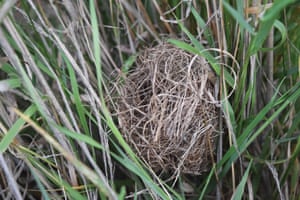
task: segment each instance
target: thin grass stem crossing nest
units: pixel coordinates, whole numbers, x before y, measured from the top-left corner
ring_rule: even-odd
[[[191,174],[200,174],[208,169],[212,159],[218,121],[215,93],[215,87],[216,77],[205,59],[197,55],[193,55],[170,44],[164,44],[144,50],[142,54],[138,56],[136,61],[132,69],[124,79],[122,83],[118,85],[119,98],[115,101],[119,126],[126,140],[141,158],[155,171],[177,172]]]

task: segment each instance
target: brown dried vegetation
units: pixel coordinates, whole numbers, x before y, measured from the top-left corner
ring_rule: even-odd
[[[119,125],[128,143],[136,150],[137,154],[149,164],[154,171],[170,171],[178,173],[199,174],[206,170],[211,162],[213,153],[217,126],[218,122],[217,117],[217,102],[215,96],[215,76],[206,60],[199,56],[191,54],[169,44],[162,44],[151,48],[146,49],[137,59],[133,68],[125,78],[121,77],[124,81],[117,86],[119,95],[116,101],[116,108]]]

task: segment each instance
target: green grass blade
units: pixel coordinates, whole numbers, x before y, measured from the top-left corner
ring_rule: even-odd
[[[254,160],[251,160],[245,173],[242,178],[242,179],[233,195],[231,199],[232,200],[241,200],[243,197],[244,192],[247,179],[248,179],[249,174],[253,161]]]
[[[94,147],[100,150],[102,150],[104,149],[102,145],[91,137],[87,135],[85,135],[81,133],[77,133],[70,130],[64,127],[60,126],[56,125],[58,124],[53,124],[60,132],[73,139],[77,141],[83,142],[89,145],[89,146]]]
[[[40,192],[41,192],[43,199],[47,200],[51,200],[51,199],[46,191],[45,187],[44,187],[35,171],[30,165],[29,168],[29,169],[32,174],[32,175],[36,182]]]
[[[205,184],[203,188],[199,197],[199,200],[202,200],[203,199],[207,189],[212,177],[213,177],[213,175],[216,169],[216,166],[214,165],[210,172],[205,181]]]
[[[29,161],[31,166],[30,167],[31,171],[35,170],[39,170],[39,171],[43,177],[43,178],[47,178],[57,185],[64,189],[67,193],[70,198],[70,199],[79,200],[86,200],[86,198],[79,193],[76,189],[73,189],[73,188],[70,184],[63,180],[61,178],[55,171],[51,170],[49,170],[49,167],[44,165],[44,164],[35,158],[28,155],[27,157]],[[35,181],[41,182],[39,179],[39,177],[36,177]],[[50,196],[46,194],[48,193],[45,194],[48,196]]]
[[[14,66],[15,67],[24,88],[29,94],[29,95],[32,99],[32,101],[36,106],[38,110],[47,121],[53,121],[53,119],[48,115],[50,115],[44,102],[40,95],[39,91],[37,89],[34,85],[32,80],[30,78],[25,69],[24,64],[19,60],[15,51],[4,35],[4,34],[0,28],[0,36],[1,40],[0,42],[6,54],[12,56],[13,58],[11,61]],[[19,46],[14,48],[23,50],[24,55],[32,65],[36,65],[35,64],[27,47],[22,39],[15,29],[15,28],[11,23],[9,20],[10,28],[10,32],[14,34],[15,34],[15,38],[18,43]]]
[[[280,42],[275,46],[272,48],[262,48],[261,51],[269,51],[274,50],[278,48],[283,45],[287,38],[287,32],[286,28],[284,24],[278,20],[275,20],[274,25],[275,29],[276,27],[279,32],[280,32],[281,38]]]
[[[260,20],[259,27],[256,33],[251,41],[249,51],[249,55],[253,55],[254,54],[259,50],[260,50],[270,31],[278,17],[279,13],[286,7],[290,4],[296,1],[294,0],[286,0],[284,1],[280,0],[276,0],[272,5],[272,7],[267,10]]]
[[[249,33],[254,34],[255,32],[254,33],[254,28],[245,20],[243,14],[239,12],[233,8],[232,8],[228,2],[224,0],[223,2],[222,0],[224,8],[228,11],[229,15],[230,13],[234,19],[239,23],[240,27],[241,27],[248,31]]]
[[[137,56],[138,55],[131,55],[125,62],[122,67],[121,70],[125,75],[128,74],[129,71],[136,60]]]
[[[78,83],[74,70],[71,65],[67,58],[65,57],[63,53],[62,52],[62,56],[65,61],[69,74],[70,83],[71,83],[72,92],[72,96],[74,99],[75,104],[80,121],[80,124],[83,128],[85,134],[88,134],[89,132],[88,124],[85,115],[85,109],[83,106],[80,96]]]
[[[203,35],[204,33],[205,39],[209,42],[207,43],[211,46],[209,47],[213,47],[215,46],[215,42],[213,36],[213,35],[210,30],[209,28],[208,30],[208,26],[204,20],[198,13],[195,9],[196,8],[192,7],[191,10],[194,17],[196,21],[198,26],[203,30]]]
[[[232,146],[227,152],[224,156],[222,160],[218,164],[218,168],[225,164],[224,168],[223,168],[221,177],[226,174],[229,169],[230,169],[231,165],[248,147],[263,131],[268,125],[272,123],[272,121],[282,113],[285,108],[300,97],[300,82],[279,98],[275,100],[275,96],[279,93],[276,93],[272,99],[256,116],[245,128],[243,131],[243,134],[240,135],[237,140],[238,149],[234,149],[237,147]],[[271,116],[267,118],[266,116],[271,109],[275,109],[275,111]],[[276,109],[275,106],[279,106]],[[256,127],[261,124],[258,128]]]
[[[122,186],[120,192],[118,196],[118,200],[124,200],[126,195],[126,190],[125,186]]]
[[[0,70],[7,74],[8,76],[12,78],[14,77],[18,77],[18,74],[15,68],[13,68],[13,66],[9,64],[5,63],[4,64],[0,63],[1,64],[0,66]]]
[[[193,47],[185,42],[179,40],[173,39],[169,39],[168,42],[175,45],[176,46],[189,52],[194,54],[198,54],[199,52],[199,50],[197,48]]]
[[[30,125],[50,144],[68,160],[75,168],[79,171],[98,188],[102,192],[108,197],[113,198],[117,196],[114,191],[113,191],[105,180],[104,175],[99,175],[91,169],[84,163],[68,151],[67,151],[48,133],[27,116],[22,113],[16,109],[13,110]]]
[[[155,190],[158,194],[160,196],[164,199],[168,197],[163,190],[161,190],[142,167],[139,163],[138,159],[137,159],[135,154],[129,146],[124,139],[113,121],[109,112],[105,104],[102,91],[102,77],[101,64],[100,39],[98,27],[97,18],[95,10],[94,1],[90,0],[90,8],[92,24],[93,36],[94,53],[97,75],[99,91],[99,95],[102,102],[102,111],[105,118],[106,123],[112,132],[115,136],[122,147],[123,147],[130,157],[134,162],[134,165],[133,163],[128,161],[124,162],[122,162],[123,165],[130,169],[134,172],[138,172],[139,177],[141,177],[145,184],[152,188],[155,188]]]
[[[102,82],[101,84],[102,79],[101,62],[100,39],[98,27],[97,19],[94,2],[93,0],[90,0],[90,8],[92,24],[93,34],[94,55],[95,59],[96,70],[97,72],[98,86],[100,98],[102,102],[102,111],[106,121],[106,123],[111,130],[112,132],[115,136],[120,144],[126,151],[133,160],[134,162],[138,163],[138,161],[136,158],[136,156],[132,150],[126,142],[122,136],[122,135],[116,126],[112,119],[108,109],[106,107],[102,91]]]
[[[0,152],[2,153],[6,151],[9,146],[13,141],[17,134],[19,133],[20,129],[24,126],[25,122],[22,118],[19,118],[8,131],[2,139],[0,143]],[[26,115],[30,117],[31,116],[35,113],[36,113],[37,109],[35,105],[30,105],[32,106],[28,107],[24,113]]]
[[[300,137],[297,133],[297,136],[290,138],[285,138],[278,141],[278,143],[283,142],[287,142],[293,139],[296,139],[297,141],[297,142],[294,148],[289,161],[288,166],[280,180],[281,184],[286,179],[292,168],[293,168],[298,164],[295,164],[295,163],[299,157],[300,153]],[[300,120],[300,113],[297,113],[293,120],[292,125],[289,129],[287,133],[287,136],[289,136],[293,134],[299,128]]]
[[[21,83],[19,79],[17,78],[8,78],[10,79],[0,80],[0,92],[5,92],[10,90],[15,89],[21,86]]]
[[[120,147],[113,142],[113,143],[115,147],[118,151],[121,156],[112,155],[113,157],[125,167],[132,172],[142,179],[145,184],[150,188],[158,195],[163,199],[169,199],[170,196],[156,183],[143,168],[130,160],[129,159],[127,155],[120,149]],[[182,199],[180,195],[175,191],[171,188],[166,185],[163,185],[168,188],[168,189],[178,200]]]
[[[220,64],[219,66],[218,63],[214,57],[207,51],[204,48],[193,36],[190,35],[191,38],[194,38],[194,39],[191,40],[197,45],[196,47],[192,47],[192,46],[182,41],[177,40],[173,39],[169,39],[168,42],[177,46],[178,47],[191,53],[199,55],[205,58],[209,63],[218,76],[221,72]],[[234,83],[234,81],[233,77],[229,74],[227,70],[224,70],[224,73],[226,81],[229,85],[229,86],[233,87]],[[183,29],[185,29],[184,27]]]
[[[100,37],[98,26],[98,22],[97,18],[96,9],[94,4],[94,0],[90,0],[89,2],[90,8],[91,21],[92,29],[93,49],[94,59],[95,62],[94,63],[96,67],[97,81],[100,99],[103,100],[102,81],[102,75],[101,56]]]

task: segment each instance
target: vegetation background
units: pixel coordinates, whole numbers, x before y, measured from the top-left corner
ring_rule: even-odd
[[[98,0],[51,1],[43,0],[1,0],[0,5],[0,123],[0,199],[145,199],[300,199],[300,165],[299,161],[300,145],[300,99],[300,50],[300,2],[291,0],[235,0],[181,0]],[[214,162],[210,171],[199,176],[181,175],[176,183],[167,180],[168,174],[159,176],[141,162],[124,140],[106,103],[111,94],[108,85],[114,81],[110,75],[114,73],[126,73],[134,61],[135,57],[142,49],[160,43],[164,40],[188,51],[205,57],[214,69],[219,79],[222,104],[220,115],[225,122],[220,124]]]

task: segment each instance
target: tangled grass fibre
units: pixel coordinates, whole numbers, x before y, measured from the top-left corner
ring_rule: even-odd
[[[122,78],[122,84],[118,84],[117,89],[119,94],[117,100],[115,101],[119,126],[126,140],[135,150],[138,155],[156,172],[166,172],[192,174],[200,174],[208,169],[211,163],[214,152],[214,146],[218,121],[215,86],[216,77],[205,59],[197,55],[193,55],[170,44],[165,43],[154,47],[146,49],[138,56],[132,68],[126,76]]]

